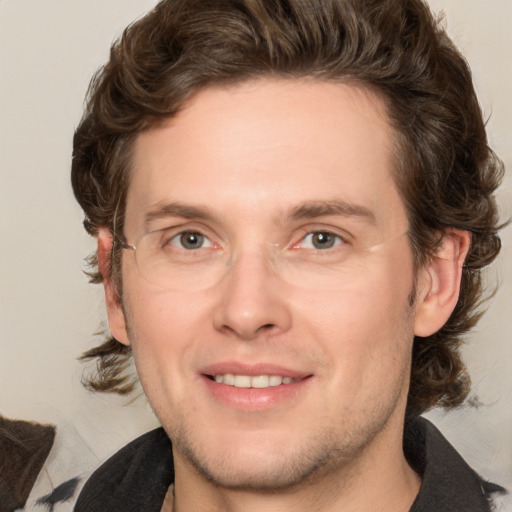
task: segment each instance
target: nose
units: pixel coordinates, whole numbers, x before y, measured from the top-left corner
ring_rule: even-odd
[[[284,285],[272,269],[266,255],[261,253],[238,255],[232,263],[229,271],[225,276],[221,285],[221,295],[214,314],[214,323],[217,330],[244,340],[253,340],[261,336],[273,336],[286,331],[291,327],[292,319],[286,297]]]

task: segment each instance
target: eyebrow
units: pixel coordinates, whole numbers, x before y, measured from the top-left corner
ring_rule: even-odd
[[[324,216],[343,216],[360,218],[367,221],[372,225],[376,225],[376,218],[373,212],[368,208],[364,206],[350,203],[340,199],[322,201],[320,200],[303,202],[294,207],[285,215],[285,219],[298,220],[307,219],[311,219]],[[178,202],[172,202],[158,206],[147,213],[145,217],[145,224],[148,225],[153,221],[164,218],[171,217],[179,217],[187,219],[213,220],[214,216],[207,208],[199,206],[194,206]]]
[[[181,217],[187,219],[211,219],[212,217],[211,213],[205,208],[197,206],[188,205],[177,202],[173,202],[158,206],[150,211],[145,216],[145,224],[147,225],[156,220],[169,217]]]
[[[325,216],[334,216],[334,215],[360,218],[367,221],[372,225],[376,225],[376,218],[374,213],[368,208],[364,206],[347,202],[340,199],[325,201],[309,201],[299,204],[291,210],[287,217],[295,220],[308,219]]]

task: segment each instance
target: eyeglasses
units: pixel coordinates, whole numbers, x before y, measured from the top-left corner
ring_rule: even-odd
[[[142,236],[136,245],[132,245],[119,237],[115,237],[123,249],[132,250],[140,273],[147,281],[164,289],[173,290],[203,290],[220,283],[238,265],[243,265],[243,272],[262,272],[264,279],[277,278],[292,286],[310,290],[344,289],[353,285],[359,279],[366,276],[371,266],[386,255],[388,247],[402,238],[406,232],[382,240],[372,241],[359,240],[334,231],[309,231],[301,234],[294,243],[256,243],[249,252],[219,241],[213,236],[198,230],[168,228],[150,232]]]

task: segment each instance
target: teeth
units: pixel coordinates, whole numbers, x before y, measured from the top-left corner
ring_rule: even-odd
[[[279,376],[270,376],[269,379],[269,386],[277,386],[282,384],[283,382],[283,378]]]
[[[217,383],[221,383],[240,388],[255,388],[262,389],[277,386],[284,384],[285,385],[295,381],[289,377],[283,377],[275,375],[267,375],[253,376],[225,374],[214,375],[214,379]]]
[[[230,385],[234,385],[235,381],[235,379],[234,375],[230,374],[225,374],[222,381],[225,384]]]
[[[251,380],[251,387],[256,388],[266,388],[270,387],[270,377],[265,375],[261,376],[252,377]]]
[[[234,386],[240,388],[247,388],[251,387],[251,378],[248,376],[238,375],[234,377]]]

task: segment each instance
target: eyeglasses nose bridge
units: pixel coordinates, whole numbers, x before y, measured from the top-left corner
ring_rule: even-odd
[[[226,267],[230,269],[234,268],[237,263],[241,260],[246,262],[247,258],[253,261],[256,255],[264,260],[265,266],[274,273],[277,273],[279,256],[279,252],[278,249],[283,245],[278,243],[264,243],[260,244],[259,248],[247,249],[236,248],[228,253],[228,257],[226,261]]]

